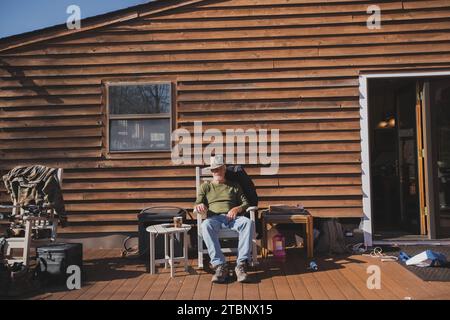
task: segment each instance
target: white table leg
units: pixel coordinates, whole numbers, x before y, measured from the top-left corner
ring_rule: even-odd
[[[155,274],[155,241],[154,234],[152,233],[150,233],[150,248],[149,252],[150,260],[150,274]]]
[[[183,234],[183,253],[184,261],[185,271],[188,271],[188,254],[187,237],[187,231],[184,231]]]
[[[165,264],[165,268],[166,270],[168,266],[168,262],[167,258],[169,254],[168,249],[169,249],[168,246],[168,234],[166,234],[168,233],[164,234],[164,256]]]
[[[172,232],[170,235],[170,261],[169,259],[170,267],[170,272],[172,279],[174,276],[174,241],[174,235]]]
[[[23,264],[26,266],[28,266],[29,262],[31,245],[32,227],[32,223],[30,220],[26,220],[25,223],[25,235],[24,239],[23,256]]]

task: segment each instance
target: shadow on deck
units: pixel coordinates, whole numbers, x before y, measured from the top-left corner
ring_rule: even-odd
[[[211,270],[196,270],[196,259],[190,259],[189,271],[185,272],[183,267],[177,267],[175,277],[171,279],[169,270],[160,267],[154,275],[147,273],[144,261],[133,258],[121,258],[119,250],[86,250],[84,260],[84,277],[81,289],[69,291],[64,286],[46,286],[39,292],[24,298],[30,299],[97,300],[113,299],[122,300],[159,299],[210,300],[258,300],[297,299],[301,300],[322,299],[357,300],[376,299],[450,299],[450,282],[427,282],[420,279],[395,262],[382,262],[377,259],[360,255],[314,258],[320,270],[314,272],[308,269],[308,261],[301,250],[290,249],[285,263],[271,258],[260,260],[259,266],[249,271],[251,282],[243,284],[236,282],[233,276],[226,284],[211,284]],[[366,270],[370,264],[380,266],[381,276],[381,289],[370,289],[366,286],[369,275]],[[231,268],[235,257],[229,257]]]

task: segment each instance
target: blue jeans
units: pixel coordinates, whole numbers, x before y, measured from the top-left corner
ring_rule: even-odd
[[[208,250],[212,266],[215,267],[226,262],[219,243],[218,233],[221,228],[228,228],[237,231],[239,234],[238,252],[237,263],[243,263],[251,260],[252,248],[252,237],[254,230],[253,224],[251,220],[244,216],[238,216],[233,220],[228,221],[225,213],[209,217],[202,222],[201,229],[203,238]]]

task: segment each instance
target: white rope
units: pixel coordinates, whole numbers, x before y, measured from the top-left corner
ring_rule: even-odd
[[[364,243],[359,243],[355,244],[351,244],[347,245],[348,250],[353,253],[356,254],[360,254],[363,256],[367,256],[372,258],[376,258],[381,259],[379,260],[383,262],[394,261],[398,261],[398,257],[384,254],[382,248],[380,247],[376,247],[372,249],[369,253],[365,253],[368,251],[367,245],[366,247]]]
[[[382,248],[380,247],[376,247],[368,254],[361,254],[364,256],[368,256],[372,258],[381,258],[379,259],[383,262],[393,261],[397,261],[398,259],[398,257],[384,254]]]

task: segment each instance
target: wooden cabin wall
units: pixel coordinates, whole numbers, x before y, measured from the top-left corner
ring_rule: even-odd
[[[0,53],[0,153],[2,174],[16,165],[42,164],[64,168],[64,193],[70,224],[61,232],[74,233],[128,232],[136,230],[136,215],[143,207],[168,204],[191,208],[195,195],[195,165],[173,166],[168,153],[132,154],[110,158],[105,149],[105,112],[101,81],[110,78],[154,77],[176,79],[176,126],[192,129],[194,120],[202,120],[205,128],[255,128],[280,129],[280,169],[276,176],[259,176],[259,166],[246,165],[258,188],[260,207],[267,207],[270,203],[303,204],[317,217],[362,217],[362,205],[358,76],[362,73],[410,70],[441,70],[450,68],[450,1],[256,0],[215,1],[153,15]],[[378,5],[382,11],[382,28],[370,30],[366,27],[368,5]],[[2,185],[0,203],[9,202]]]

